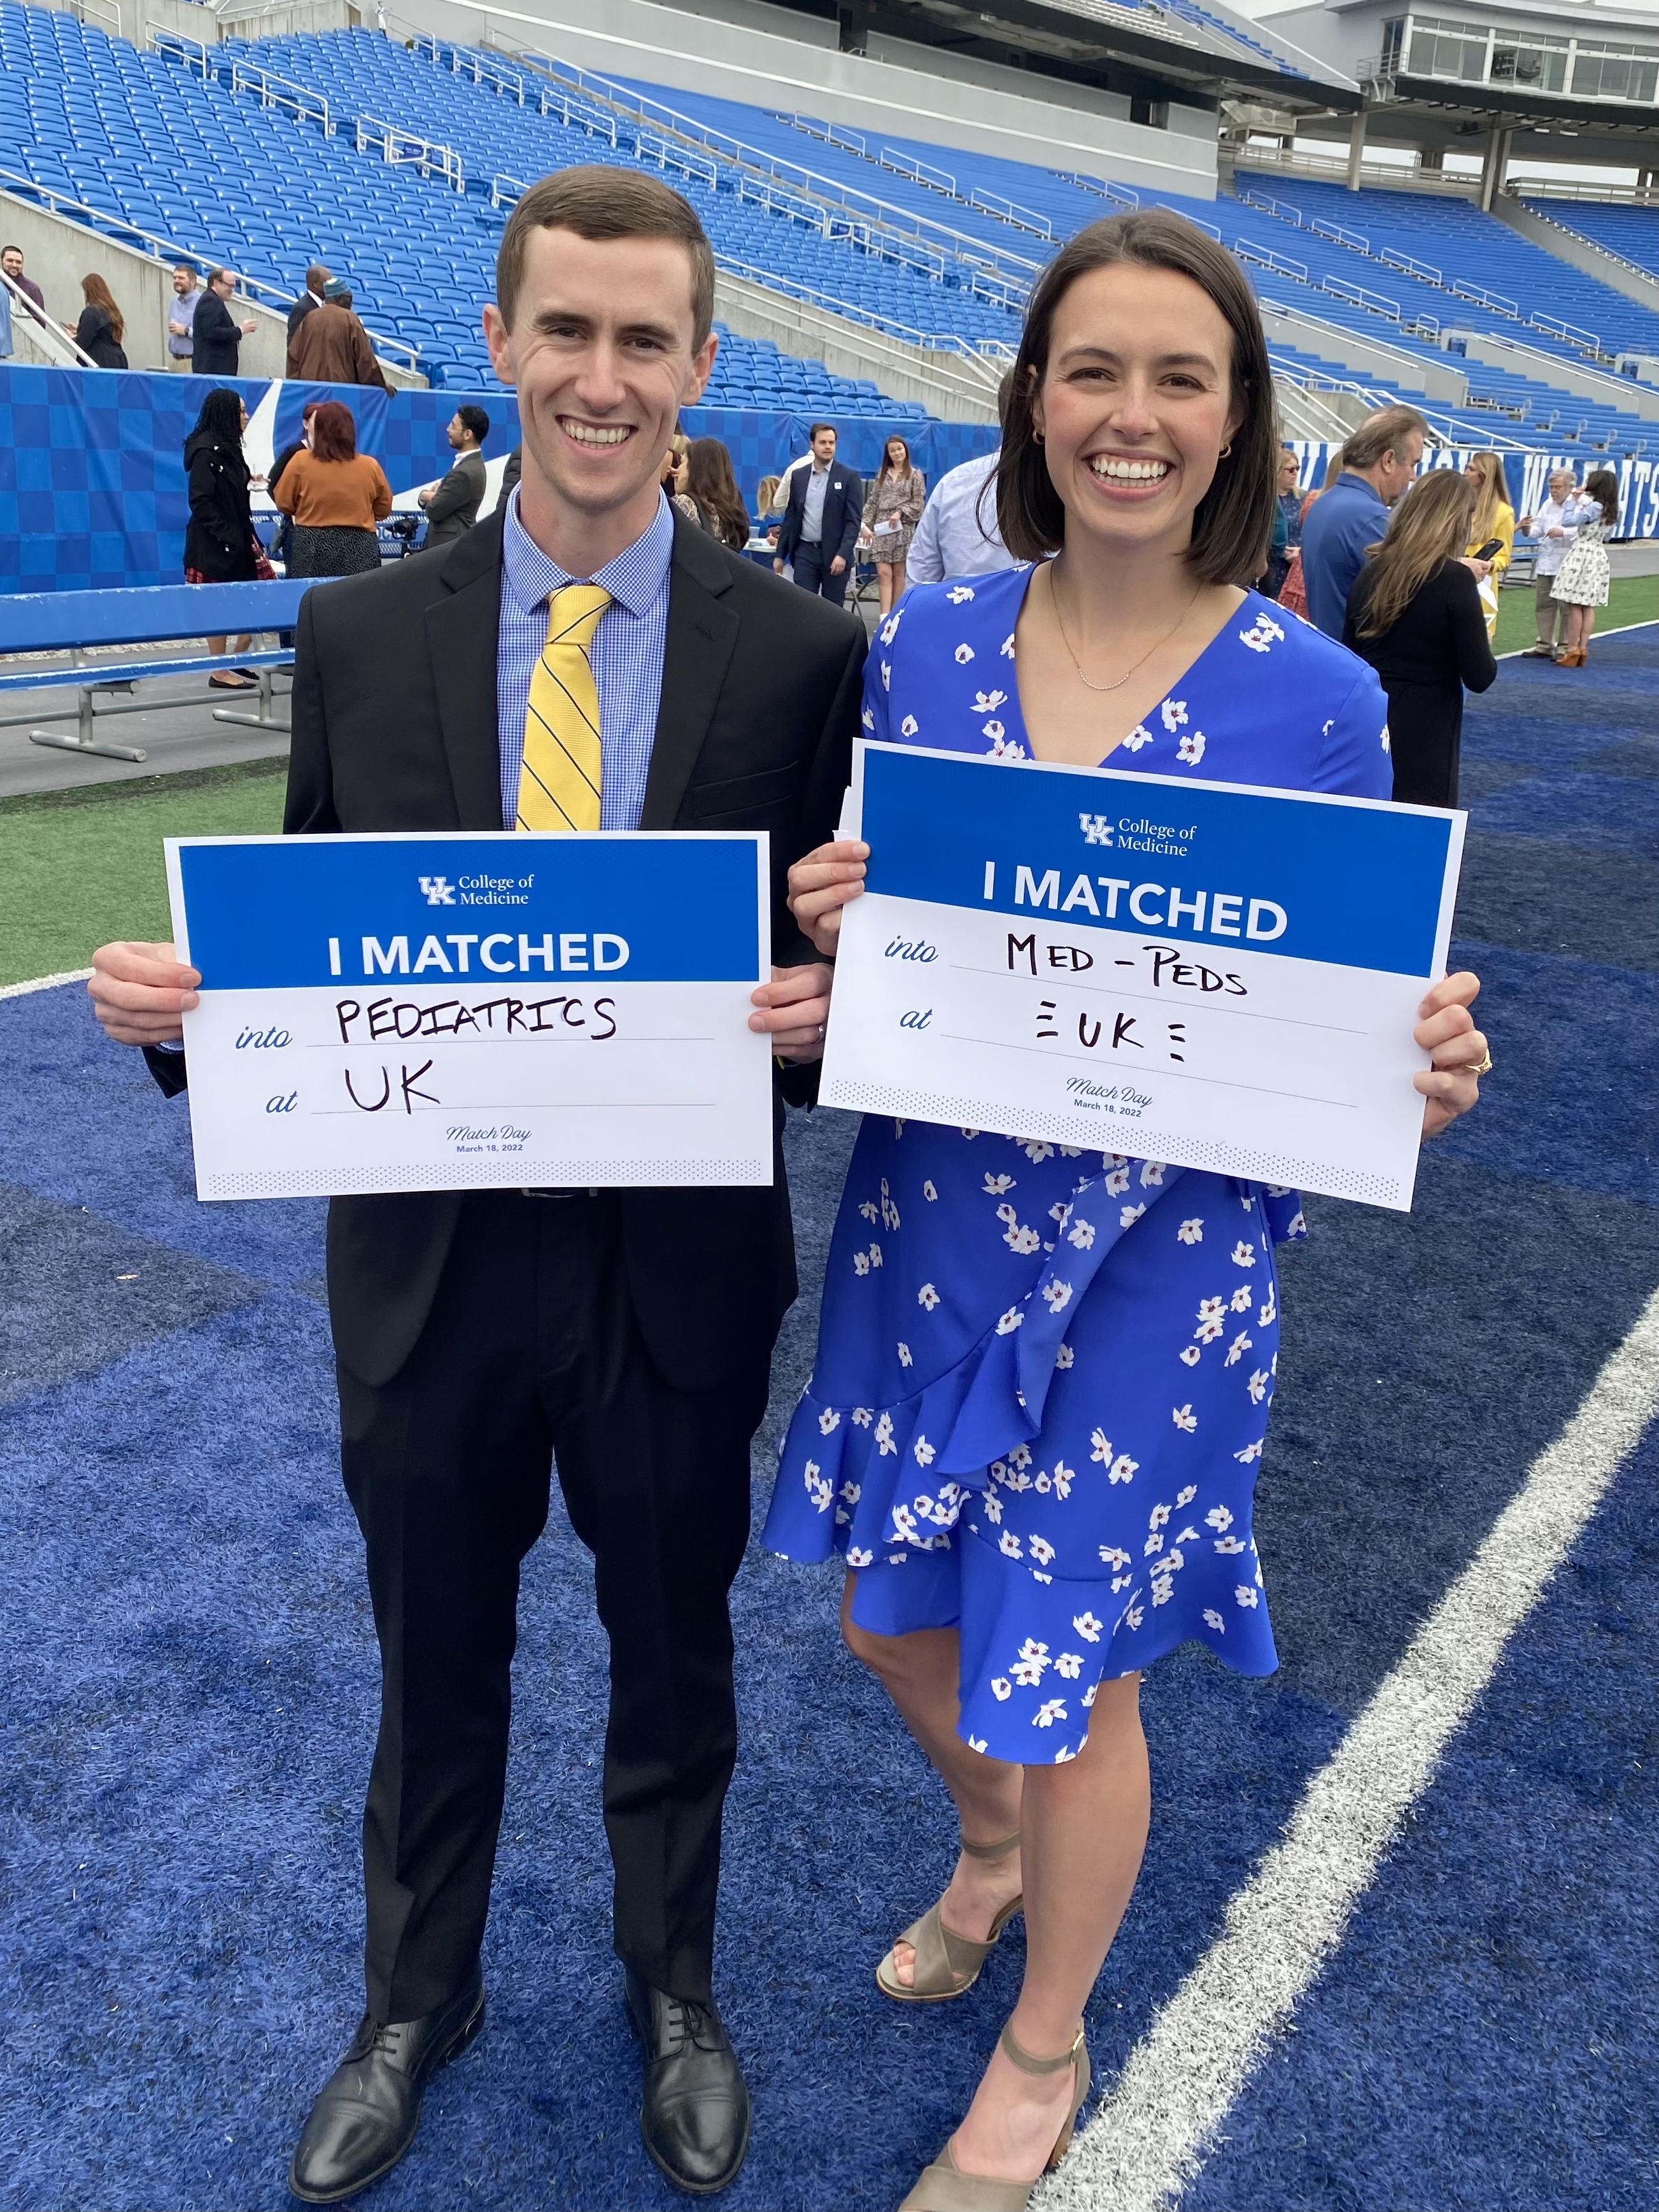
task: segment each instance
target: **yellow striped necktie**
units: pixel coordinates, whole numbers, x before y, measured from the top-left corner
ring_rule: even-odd
[[[597,688],[591,659],[592,641],[611,594],[592,583],[572,583],[550,594],[547,640],[532,674],[516,811],[516,829],[539,831],[592,831],[601,827],[602,752]]]

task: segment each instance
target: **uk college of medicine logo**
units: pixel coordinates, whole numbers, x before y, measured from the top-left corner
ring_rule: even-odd
[[[1114,845],[1113,828],[1109,818],[1103,815],[1081,813],[1079,817],[1080,828],[1088,844],[1095,846],[1110,847]]]
[[[456,902],[454,888],[446,877],[421,875],[418,878],[419,887],[430,906],[452,905]]]

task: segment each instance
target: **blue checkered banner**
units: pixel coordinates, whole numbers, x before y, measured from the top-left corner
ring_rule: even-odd
[[[56,369],[0,364],[0,591],[10,592],[151,586],[180,581],[188,507],[181,451],[213,380],[192,376]],[[491,420],[485,455],[506,453],[519,440],[515,396],[504,387],[475,393],[408,390],[390,396],[376,389],[236,380],[251,418],[249,453],[278,451],[298,437],[302,404],[312,397],[343,400],[355,415],[359,450],[380,459],[395,494],[432,480],[451,464],[444,428],[459,403],[482,405]],[[783,412],[688,409],[682,422],[688,435],[716,435],[729,446],[744,495],[752,501],[759,481],[806,450],[807,419]],[[855,468],[872,472],[889,431],[900,428],[929,479],[996,441],[990,426],[892,423],[880,418],[836,418],[844,456]]]
[[[213,380],[188,376],[0,366],[0,591],[9,592],[150,586],[180,581],[187,507],[182,447]],[[519,439],[515,396],[503,386],[475,394],[412,389],[389,395],[376,389],[238,380],[251,418],[250,450],[278,451],[298,436],[302,404],[312,397],[340,398],[353,410],[360,449],[380,459],[396,493],[441,476],[452,460],[444,430],[458,404],[471,399],[490,416],[486,456],[506,453]],[[741,490],[752,506],[759,482],[806,451],[809,418],[787,412],[689,408],[681,421],[687,435],[716,435],[729,447]],[[842,459],[866,475],[874,472],[888,435],[901,433],[931,485],[945,471],[995,445],[993,425],[897,422],[871,417],[835,417]],[[1517,515],[1540,505],[1551,466],[1571,467],[1580,479],[1604,459],[1592,453],[1505,453],[1504,462]],[[1659,465],[1627,459],[1614,465],[1622,491],[1621,536],[1659,537]],[[1322,481],[1329,447],[1297,442],[1304,484]],[[1436,448],[1431,465],[1462,466],[1468,457],[1463,449]]]

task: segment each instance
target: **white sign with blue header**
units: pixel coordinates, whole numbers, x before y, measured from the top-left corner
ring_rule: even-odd
[[[747,1027],[753,987],[769,977],[769,844],[764,832],[552,835],[459,833],[167,840],[167,861],[176,944],[203,976],[198,1006],[184,1020],[198,1196],[206,1199],[310,1196],[461,1188],[770,1184],[774,1169],[769,1041]]]
[[[859,747],[849,820],[871,847],[865,894],[845,909],[821,1091],[823,1103],[1163,1160],[1406,1210],[1411,1203],[1424,1104],[1411,1079],[1428,1061],[1412,1040],[1420,1000],[1444,970],[1466,818],[1461,812],[1036,763],[1021,763],[867,742]]]

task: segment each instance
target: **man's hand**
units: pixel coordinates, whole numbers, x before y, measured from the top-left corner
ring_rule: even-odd
[[[182,1036],[181,1015],[197,1006],[200,973],[179,963],[171,944],[120,941],[100,947],[94,956],[94,971],[88,988],[98,1018],[112,1042],[142,1047],[179,1041]]]
[[[435,489],[434,485],[427,485],[419,489],[416,494],[417,502],[423,510],[428,504]]]
[[[1465,970],[1444,978],[1426,996],[1413,1036],[1419,1048],[1430,1053],[1433,1066],[1413,1076],[1414,1087],[1426,1098],[1422,1132],[1425,1139],[1436,1135],[1478,1103],[1479,1085],[1476,1073],[1488,1060],[1488,1042],[1468,1010],[1480,990],[1479,978]]]
[[[848,565],[844,557],[838,555],[832,559],[830,572],[832,576],[836,576],[844,573]]]
[[[245,335],[251,335],[256,332],[258,327],[257,319],[250,318],[240,324],[240,328]]]
[[[773,562],[774,571],[781,574],[784,572],[785,563],[781,557],[775,557]]]
[[[774,967],[772,982],[758,987],[750,996],[758,1011],[748,1018],[750,1030],[770,1033],[772,1048],[779,1058],[801,1064],[822,1058],[834,969],[825,963],[792,968]]]

